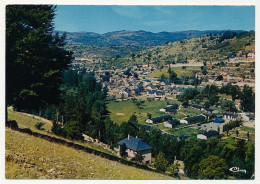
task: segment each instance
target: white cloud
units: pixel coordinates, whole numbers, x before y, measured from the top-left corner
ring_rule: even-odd
[[[155,6],[154,9],[159,12],[167,15],[174,15],[175,13],[172,8],[170,9],[169,10],[169,6]]]
[[[130,18],[141,19],[146,16],[144,12],[142,11],[140,7],[132,6],[115,6],[112,8],[114,12],[122,16],[125,16]]]

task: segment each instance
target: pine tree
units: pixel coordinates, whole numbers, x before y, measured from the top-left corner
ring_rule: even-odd
[[[45,104],[58,103],[59,87],[62,81],[62,71],[67,68],[68,65],[71,61],[71,53],[65,50],[64,49],[66,35],[53,34],[53,20],[55,16],[55,6],[47,5],[8,5],[6,8],[6,83],[7,105],[12,105],[19,110],[19,109],[30,110],[37,110]]]

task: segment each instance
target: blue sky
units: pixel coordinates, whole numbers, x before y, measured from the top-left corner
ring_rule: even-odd
[[[200,30],[224,30],[228,29],[233,30],[255,30],[255,6],[99,6],[95,5],[89,6],[57,5],[56,17],[54,21],[56,30],[71,32],[84,31],[88,32],[103,33],[122,30],[142,30],[154,32],[169,31]]]

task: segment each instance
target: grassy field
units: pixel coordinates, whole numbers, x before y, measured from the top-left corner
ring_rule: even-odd
[[[236,134],[236,130],[240,131],[239,132],[238,138],[239,137],[245,139],[247,139],[247,132],[249,132],[249,137],[250,135],[249,141],[246,141],[251,144],[255,144],[255,128],[244,126],[240,126],[242,127],[238,127],[229,131],[229,136],[226,135],[226,131],[224,134],[224,137],[222,139],[229,147],[234,148]]]
[[[56,134],[51,133],[52,123],[52,122],[46,119],[35,116],[29,114],[25,114],[23,113],[10,110],[8,110],[8,120],[16,120],[18,124],[19,128],[30,128],[32,131],[37,132],[55,137],[62,139],[64,139],[67,141],[75,142],[75,143],[91,148],[104,152],[108,153],[113,155],[113,153],[107,150],[100,146],[93,143],[84,142],[74,141],[69,140],[59,136],[54,135]],[[44,128],[44,130],[38,130],[35,126],[35,124],[38,122],[43,122],[45,123],[42,128]],[[41,120],[38,119],[40,118]]]
[[[167,115],[163,112],[160,112],[159,109],[167,106],[167,101],[154,101],[148,102],[150,101],[145,101],[145,103],[142,109],[137,108],[137,107],[132,101],[128,100],[129,101],[114,102],[110,102],[108,105],[108,109],[111,113],[110,116],[113,121],[119,124],[120,124],[124,121],[127,121],[133,113],[134,114],[137,116],[139,123],[144,123],[147,118],[147,113],[153,114],[152,115],[152,117],[162,116],[163,115]],[[168,100],[169,103],[180,103],[175,100]]]
[[[187,115],[191,116],[195,116],[203,113],[202,112],[202,111],[194,109],[188,108],[180,108],[182,109],[178,110],[177,114],[173,115],[173,118],[177,119],[181,119],[185,117],[187,117]]]
[[[113,161],[91,154],[58,144],[52,143],[42,139],[18,132],[12,130],[6,127],[6,172],[5,176],[9,179],[14,178],[25,178],[29,179],[38,178],[47,178],[82,179],[175,179],[169,176],[124,165],[120,163]]]
[[[201,71],[200,67],[187,67],[184,69],[181,68],[183,67],[173,67],[170,69],[176,73],[178,77],[185,76],[191,76],[195,71],[197,72]],[[155,71],[146,77],[150,78],[148,77],[153,78],[158,78],[163,74],[168,77],[169,76],[168,72],[168,68],[164,68],[161,70],[155,70]]]

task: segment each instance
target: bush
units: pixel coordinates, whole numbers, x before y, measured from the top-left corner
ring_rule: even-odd
[[[62,131],[62,135],[63,133],[64,137],[66,137],[72,140],[84,140],[84,138],[81,133],[80,126],[79,122],[75,121],[69,121],[71,122],[67,122],[64,127]]]
[[[154,165],[156,169],[157,170],[163,172],[165,172],[169,164],[168,160],[166,159],[164,153],[160,152],[159,153],[155,159],[155,161]]]
[[[40,122],[39,122],[35,124],[35,127],[39,130],[43,130],[45,129],[41,127],[46,123]]]

